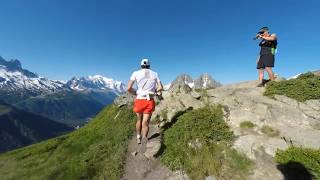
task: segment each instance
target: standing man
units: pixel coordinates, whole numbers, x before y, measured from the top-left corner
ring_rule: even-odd
[[[133,72],[130,79],[128,83],[128,92],[136,96],[134,103],[133,111],[136,113],[137,117],[136,127],[137,139],[137,143],[145,146],[147,142],[147,138],[149,130],[149,122],[153,112],[155,108],[155,103],[154,99],[155,95],[161,95],[162,89],[163,91],[163,86],[158,76],[158,74],[150,69],[150,61],[147,59],[142,59],[141,64],[141,69],[137,71]],[[136,81],[138,90],[133,89],[133,86]]]
[[[266,84],[265,83],[271,80],[272,82],[275,78],[272,69],[274,66],[276,47],[277,49],[277,37],[275,33],[270,34],[269,31],[268,27],[262,27],[258,33],[256,37],[256,39],[261,39],[261,43],[260,41],[259,45],[261,48],[259,57],[257,61],[257,66],[259,77],[259,81],[260,83],[256,86],[258,87],[262,87]],[[266,70],[269,76],[269,80],[264,80],[264,70]]]

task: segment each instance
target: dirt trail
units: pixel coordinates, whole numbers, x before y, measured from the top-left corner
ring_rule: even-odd
[[[130,141],[128,147],[125,164],[124,170],[125,170],[122,180],[154,180],[173,179],[177,179],[177,175],[171,171],[166,167],[160,163],[159,159],[154,157],[160,149],[160,143],[161,138],[157,128],[153,125],[150,125],[149,139],[147,147],[145,154],[140,152],[140,145],[137,144],[135,135]],[[134,156],[133,152],[139,152]]]

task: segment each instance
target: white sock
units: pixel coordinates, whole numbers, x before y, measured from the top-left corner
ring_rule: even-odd
[[[137,139],[140,139],[141,137],[141,135],[139,133],[137,136]]]

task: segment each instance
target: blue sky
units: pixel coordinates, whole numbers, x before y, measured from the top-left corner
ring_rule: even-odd
[[[257,75],[255,67],[256,58],[259,50],[257,41],[251,40],[261,26],[267,26],[279,36],[279,45],[276,63],[275,72],[285,77],[310,70],[320,69],[320,39],[318,34],[320,27],[320,1],[316,0],[295,1],[283,0],[256,1],[252,0],[226,0],[222,1],[210,0],[117,0],[113,1],[103,0],[0,0],[0,56],[8,59],[15,58],[20,59],[24,67],[41,75],[53,79],[69,80],[72,76],[83,76],[99,74],[126,82],[133,70],[139,68],[139,62],[141,58],[149,58],[152,63],[152,68],[158,72],[163,82],[168,83],[181,73],[187,73],[195,77],[205,72],[209,73],[217,80],[223,83],[228,83],[256,79]]]

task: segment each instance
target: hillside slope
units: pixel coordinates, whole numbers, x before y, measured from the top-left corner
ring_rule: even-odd
[[[19,108],[33,113],[42,115],[43,116],[62,123],[74,126],[84,124],[88,119],[88,118],[92,117],[102,110],[106,104],[111,104],[116,95],[112,94],[108,95],[111,97],[107,97],[107,95],[102,95],[98,96],[99,94],[95,92],[91,93],[71,91],[60,91],[60,92],[42,96],[32,97],[14,104],[15,106]],[[96,96],[100,97],[101,101],[105,101],[100,103],[99,101],[95,99]]]
[[[69,134],[13,151],[4,154],[0,154],[0,169],[1,179],[119,179],[123,170],[122,164],[124,160],[128,141],[132,134],[134,125],[134,115],[131,110],[125,107],[119,108],[112,105],[107,107],[102,111],[88,124],[84,127]]]
[[[10,150],[24,146],[57,136],[72,130],[74,129],[65,125],[51,120],[44,117],[27,112],[17,109],[14,107],[4,103],[0,103],[0,152],[4,152]]]

